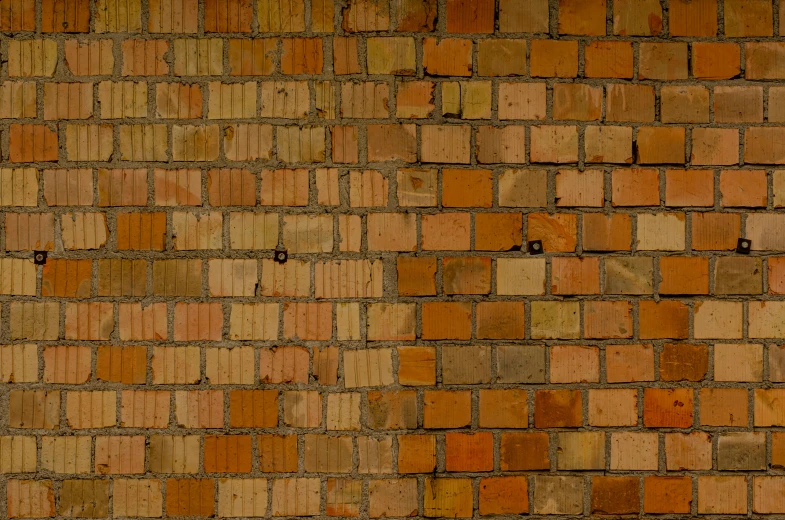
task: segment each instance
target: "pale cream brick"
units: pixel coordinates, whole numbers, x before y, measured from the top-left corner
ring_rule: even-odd
[[[148,5],[148,31],[151,33],[165,33],[169,34],[176,33],[197,33],[198,27],[198,0],[149,0]]]
[[[162,303],[149,304],[144,306],[140,303],[120,303],[118,307],[119,321],[119,335],[121,340],[141,340],[160,341],[168,338],[166,304]]]
[[[339,181],[339,173],[337,168],[317,168],[315,172],[317,196],[317,203],[321,205],[330,206],[336,206],[340,205]]]
[[[53,437],[42,437],[41,462],[41,469],[63,474],[87,474],[92,473],[91,455],[92,447],[92,437],[88,435]]]
[[[409,303],[376,303],[367,305],[367,318],[368,340],[372,341],[379,340],[400,340],[409,341],[415,339],[416,314],[416,305]]]
[[[103,81],[98,84],[98,98],[101,109],[101,118],[108,119],[143,118],[148,116],[148,105],[147,82],[121,82]]]
[[[5,383],[29,383],[38,381],[38,350],[36,344],[15,344],[0,346],[0,382]]]
[[[174,212],[172,216],[172,240],[175,250],[222,249],[222,215],[218,211],[199,215],[189,212]]]
[[[211,348],[206,350],[206,377],[211,384],[254,385],[254,375],[255,357],[253,347],[235,347],[233,348]]]
[[[637,215],[637,250],[679,251],[685,249],[685,215],[680,213],[642,213]]]
[[[310,295],[310,262],[302,260],[291,259],[282,264],[270,259],[262,259],[262,265],[260,293],[263,296],[275,296],[306,297]]]
[[[20,206],[33,207],[38,205],[37,201],[38,195],[38,171],[34,168],[2,168],[0,171],[0,205],[5,206]]]
[[[545,295],[546,265],[545,259],[507,258],[500,258],[496,260],[497,294],[502,295]]]
[[[378,170],[351,170],[349,176],[349,201],[351,207],[362,207],[387,206],[388,200],[388,181]]]
[[[316,93],[315,105],[317,117],[324,119],[331,120],[336,118],[336,89],[331,81],[318,81],[314,83],[315,95]]]
[[[777,301],[749,301],[748,334],[750,338],[785,338],[785,302]]]
[[[695,302],[694,311],[694,339],[737,339],[742,337],[742,302],[713,301]]]
[[[71,428],[76,429],[105,428],[115,426],[116,422],[116,391],[76,391],[72,390],[67,392],[66,401],[66,416],[68,424]]]
[[[113,304],[109,302],[65,302],[65,338],[79,340],[108,340],[114,329],[114,321]]]

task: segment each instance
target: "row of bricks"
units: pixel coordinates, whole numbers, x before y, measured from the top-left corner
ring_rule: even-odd
[[[584,129],[569,125],[508,126],[504,127],[457,125],[378,124],[361,128],[357,126],[279,126],[251,123],[224,125],[172,125],[169,147],[169,127],[164,124],[117,125],[120,161],[148,162],[216,162],[223,154],[228,161],[239,162],[277,159],[290,164],[326,162],[327,133],[332,137],[332,163],[355,164],[366,161],[361,157],[358,137],[361,129],[367,137],[367,162],[373,163],[390,161],[456,164],[471,164],[473,153],[479,164],[578,163],[582,154],[589,164],[607,163],[626,164],[684,164],[687,160],[687,142],[691,144],[690,164],[698,166],[738,166],[742,157],[745,164],[785,164],[785,156],[779,143],[785,142],[785,127],[749,127],[743,130],[744,156],[739,155],[740,129],[693,127],[688,140],[687,128],[680,126],[649,126],[636,129],[622,126],[589,126]],[[59,160],[59,133],[47,125],[27,124],[10,124],[8,161],[12,163],[51,162]],[[64,124],[64,161],[109,162],[114,154],[114,130],[112,124],[88,125]],[[583,154],[578,152],[583,140]],[[417,141],[418,132],[421,137],[421,146]]]
[[[48,480],[9,480],[7,496],[9,518],[43,518],[54,517],[107,518],[111,496],[114,517],[161,517],[165,506],[166,515],[182,517],[294,517],[325,516],[359,517],[362,511],[371,518],[422,516],[428,518],[472,518],[477,512],[481,516],[523,514],[558,515],[582,515],[585,507],[592,515],[602,516],[640,514],[749,514],[748,495],[751,499],[753,514],[775,514],[785,512],[781,494],[785,489],[785,477],[767,476],[698,476],[695,482],[686,476],[601,476],[553,476],[539,475],[486,477],[478,479],[429,477],[420,482],[413,478],[360,480],[343,478],[327,478],[325,484],[316,478],[241,479],[225,478],[217,479],[111,479],[112,493],[109,480],[65,480],[59,482],[59,508],[55,507],[55,482]],[[696,486],[697,504],[693,500],[693,490]]]
[[[279,73],[285,75],[321,75],[331,68],[335,75],[454,76],[524,76],[550,78],[609,78],[672,81],[692,78],[711,81],[729,79],[742,75],[750,81],[782,79],[785,75],[782,59],[785,54],[785,42],[744,42],[744,70],[741,69],[741,45],[732,43],[640,42],[606,40],[583,43],[573,40],[533,39],[481,39],[476,42],[476,71],[474,66],[475,42],[470,39],[454,38],[372,37],[335,37],[320,38],[193,38],[169,40],[161,39],[125,39],[120,44],[116,60],[113,40],[67,40],[63,41],[64,69],[76,76],[110,76],[118,69],[121,76],[264,76]],[[10,39],[6,55],[8,60],[7,73],[9,77],[53,77],[58,66],[58,41],[53,39]],[[582,67],[579,62],[579,47],[584,47],[585,61]],[[415,57],[422,52],[422,61],[419,66]],[[228,68],[224,66],[224,53],[228,59]],[[634,56],[637,49],[637,68]]]
[[[334,32],[337,24],[345,32],[428,32],[436,30],[437,18],[446,17],[446,33],[495,33],[498,13],[498,31],[502,33],[547,33],[551,30],[548,0],[501,0],[497,12],[494,0],[447,0],[443,8],[437,5],[437,0],[401,1],[352,0],[342,8],[338,20],[333,20],[336,11],[333,0],[257,0],[204,1],[203,20],[199,15],[199,0],[177,0],[173,2],[130,0],[119,2],[96,0],[92,28],[95,33],[127,32],[140,34],[145,26],[150,33],[174,33],[221,32],[231,33],[282,32]],[[770,0],[703,0],[696,2],[645,0],[616,0],[612,2],[612,14],[609,20],[607,0],[558,0],[555,30],[559,35],[604,36],[612,24],[612,34],[627,36],[714,37],[765,37],[775,35],[775,11]],[[44,0],[40,7],[41,23],[37,24],[37,9],[34,0],[21,0],[7,5],[0,20],[0,30],[11,32],[31,31],[72,33],[91,32],[91,0],[78,0],[70,3],[63,0]],[[785,34],[785,22],[779,21],[779,35]],[[664,12],[669,13],[666,32]]]
[[[542,251],[550,253],[576,253],[578,244],[578,213],[525,213],[526,230],[524,234],[524,214],[518,212],[446,213],[431,214],[375,212],[363,217],[356,214],[287,214],[252,212],[230,212],[227,219],[221,211],[197,212],[173,211],[169,225],[166,212],[75,212],[61,213],[56,220],[54,212],[4,212],[5,251],[105,250],[118,251],[275,250],[279,242],[279,227],[282,227],[283,247],[290,253],[332,253],[336,246],[340,252],[377,252],[456,251],[521,251],[524,235],[527,241],[542,241]],[[676,212],[630,214],[622,213],[609,214],[589,213],[582,215],[582,251],[630,251],[634,242],[636,252],[674,252],[687,250],[687,231],[690,230],[690,249],[697,251],[728,251],[736,248],[741,237],[746,239],[748,251],[785,251],[785,213],[749,213],[745,215],[746,232],[741,232],[741,213]],[[651,263],[651,257],[636,257],[634,261]],[[364,245],[361,231],[368,230]],[[632,223],[637,231],[632,241]],[[226,223],[228,233],[222,233]]]
[[[212,347],[205,351],[206,368],[203,376],[199,347],[153,347],[149,372],[152,385],[191,385],[205,382],[212,385],[299,384],[339,385],[346,389],[392,386],[466,385],[513,384],[640,383],[656,381],[679,382],[785,382],[785,348],[775,345],[718,343],[710,347],[704,344],[667,343],[656,348],[649,344],[624,345],[610,344],[603,347],[573,345],[432,346],[403,346],[395,348],[348,349],[339,354],[338,347],[309,348],[294,346],[253,348],[249,346],[229,348]],[[16,344],[0,347],[0,383],[34,383],[39,381],[39,365],[43,367],[41,381],[48,384],[79,384],[98,382],[144,385],[148,383],[148,346],[97,346],[94,376],[92,367],[93,349],[89,346],[44,346],[40,360],[36,344]],[[747,391],[743,389],[712,390],[745,407]],[[611,395],[611,391],[591,390],[588,397],[591,403],[593,395]],[[746,413],[734,413],[739,424],[746,424]],[[635,390],[624,390],[625,397],[635,396]],[[637,400],[633,398],[627,405],[634,406]],[[411,397],[414,393],[399,393]],[[629,409],[631,417],[638,417]],[[616,403],[619,409],[627,407]]]
[[[421,119],[440,114],[446,118],[510,120],[545,120],[549,114],[553,120],[624,122],[701,123],[735,124],[785,121],[785,87],[731,86],[672,85],[659,87],[659,104],[654,85],[610,83],[604,86],[579,83],[556,83],[549,87],[545,82],[495,82],[487,80],[433,82],[422,80],[396,82],[395,107],[392,103],[390,83],[384,82],[359,82],[355,80],[338,83],[323,81],[279,81],[226,83],[211,81],[204,90],[199,84],[155,82],[155,108],[148,108],[148,82],[101,82],[97,83],[97,94],[93,83],[43,82],[43,108],[37,108],[37,83],[7,81],[0,84],[0,118],[39,118],[42,111],[44,121],[92,119],[100,113],[101,119],[146,118],[151,112],[158,119],[252,119],[258,117],[284,119],[304,119],[311,114],[311,90],[315,93],[315,114],[320,119],[388,119],[393,115],[398,119]],[[550,96],[554,104],[549,112],[547,100]],[[434,100],[438,85],[440,104]],[[335,98],[340,91],[340,104]]]
[[[711,261],[706,257],[661,256],[657,261],[651,257],[552,257],[549,262],[544,258],[498,258],[493,262],[491,257],[402,257],[397,258],[397,296],[476,295],[591,295],[595,294],[660,295],[707,295],[762,294],[765,279],[769,295],[785,295],[785,257],[768,257],[765,269],[760,257],[720,256]],[[42,270],[40,292],[37,287],[38,271],[32,259],[0,258],[0,294],[87,299],[92,296],[235,297],[275,297],[331,299],[384,297],[382,260],[348,260],[315,262],[312,269],[310,261],[293,260],[280,264],[271,259],[246,259],[165,259],[152,261],[152,277],[145,259],[102,259],[94,260],[49,259]],[[620,314],[630,314],[630,306],[618,309]],[[603,303],[591,303],[600,309]]]
[[[767,433],[759,431],[710,434],[706,432],[676,433],[601,431],[576,432],[506,432],[495,435],[491,432],[392,435],[379,437],[308,434],[300,436],[293,434],[215,435],[95,436],[41,437],[40,470],[60,474],[131,475],[149,473],[171,474],[228,473],[357,473],[361,474],[470,473],[533,471],[659,471],[761,471],[768,468]],[[0,471],[5,474],[34,473],[38,468],[36,436],[0,436]],[[782,432],[772,432],[770,465],[781,470],[784,444]],[[664,465],[659,463],[660,445],[664,446]],[[714,447],[717,451],[716,464],[712,465]],[[302,453],[303,465],[297,461]]]
[[[613,168],[608,175],[603,169],[590,168],[583,171],[568,169],[551,170],[535,168],[505,169],[496,173],[490,169],[425,168],[398,168],[395,174],[369,169],[316,168],[313,173],[305,168],[263,169],[256,173],[245,168],[211,168],[205,172],[197,168],[181,169],[145,168],[97,168],[97,174],[90,168],[66,169],[0,168],[0,206],[39,208],[39,193],[43,195],[44,209],[65,206],[115,207],[178,206],[287,206],[292,207],[321,206],[349,208],[453,208],[570,207],[601,208],[610,202],[612,209],[650,206],[715,208],[715,184],[719,186],[720,208],[785,208],[785,170],[768,171],[759,169],[724,170],[667,168],[662,172],[655,168]],[[446,218],[446,215],[423,215],[423,233],[432,231],[428,218]],[[585,213],[583,219],[599,219],[600,215]],[[728,215],[712,217],[737,220],[738,216]],[[468,215],[451,214],[452,219],[468,218]],[[709,214],[695,214],[695,218],[710,218]],[[613,218],[628,219],[628,215],[612,215]],[[548,194],[549,185],[554,187],[553,197]],[[564,227],[575,227],[564,221]]]
[[[173,402],[175,424],[182,428],[275,428],[281,426],[312,429],[325,427],[327,431],[371,429],[378,430],[451,429],[470,427],[524,429],[529,427],[529,392],[519,389],[482,389],[478,391],[479,413],[475,422],[472,417],[472,390],[427,390],[368,391],[365,397],[359,392],[338,392],[322,394],[317,390],[287,390],[279,394],[278,390],[179,390],[172,392],[165,390],[67,390],[9,390],[9,428],[56,429],[67,426],[72,430],[102,428],[167,428],[171,427],[170,408]],[[748,409],[752,403],[754,427],[779,427],[785,425],[785,409],[781,404],[785,389],[756,388],[751,394],[746,388],[648,388],[640,389],[538,390],[533,392],[533,428],[639,427],[638,401],[641,397],[642,425],[647,428],[690,428],[696,426],[749,428]],[[65,402],[66,423],[61,425],[61,393]],[[588,395],[588,415],[584,417],[583,407],[584,395]],[[656,447],[656,433],[637,434],[651,437]],[[485,438],[488,446],[494,445],[489,432]],[[481,439],[474,432],[467,437]],[[422,422],[417,418],[422,409]],[[700,403],[700,414],[695,410]]]
[[[642,300],[637,303],[638,334],[633,329],[633,305],[625,301],[514,301],[483,302],[459,301],[431,301],[419,303],[335,303],[329,302],[229,303],[226,321],[223,303],[174,303],[173,320],[167,318],[167,303],[119,303],[116,312],[112,302],[68,302],[64,304],[64,328],[60,331],[61,307],[58,302],[10,302],[9,338],[13,340],[81,340],[164,341],[173,336],[174,341],[219,341],[223,339],[246,341],[309,341],[352,340],[385,341],[441,340],[588,339],[689,339],[756,339],[785,338],[785,301],[744,301],[708,300],[690,304],[675,300]],[[366,317],[361,326],[361,308]],[[282,310],[283,328],[278,327]],[[118,325],[115,333],[115,312]],[[417,325],[419,313],[421,326]]]

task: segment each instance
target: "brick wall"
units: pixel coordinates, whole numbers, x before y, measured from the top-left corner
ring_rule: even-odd
[[[0,518],[289,517],[472,517],[517,514],[574,516],[637,514],[715,515],[785,513],[785,168],[785,12],[775,0],[0,0]]]

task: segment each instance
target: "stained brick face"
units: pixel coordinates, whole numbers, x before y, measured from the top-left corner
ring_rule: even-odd
[[[785,3],[777,0],[89,0],[0,0],[3,66],[0,72],[0,366],[0,464],[8,518],[264,518],[271,517],[466,518],[508,515],[609,517],[643,515],[715,516],[785,514],[785,388],[785,116]]]

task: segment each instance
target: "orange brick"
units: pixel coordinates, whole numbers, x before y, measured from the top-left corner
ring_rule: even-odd
[[[574,390],[537,390],[535,394],[535,412],[534,416],[535,428],[570,427],[579,427],[583,424],[581,392]]]
[[[569,78],[577,76],[578,70],[578,41],[554,40],[542,40],[536,39],[531,41],[530,56],[530,74],[534,77],[554,77]]]
[[[489,432],[480,432],[466,433],[450,432],[445,435],[445,442],[446,472],[476,472],[491,471],[493,467],[493,434]]]
[[[693,390],[689,388],[672,389],[654,388],[646,388],[644,392],[644,405],[643,418],[645,427],[656,427],[688,428],[693,425]]]
[[[449,0],[447,3],[447,32],[456,33],[492,33],[494,29],[494,2],[487,0],[480,0],[476,1],[466,0]]]

